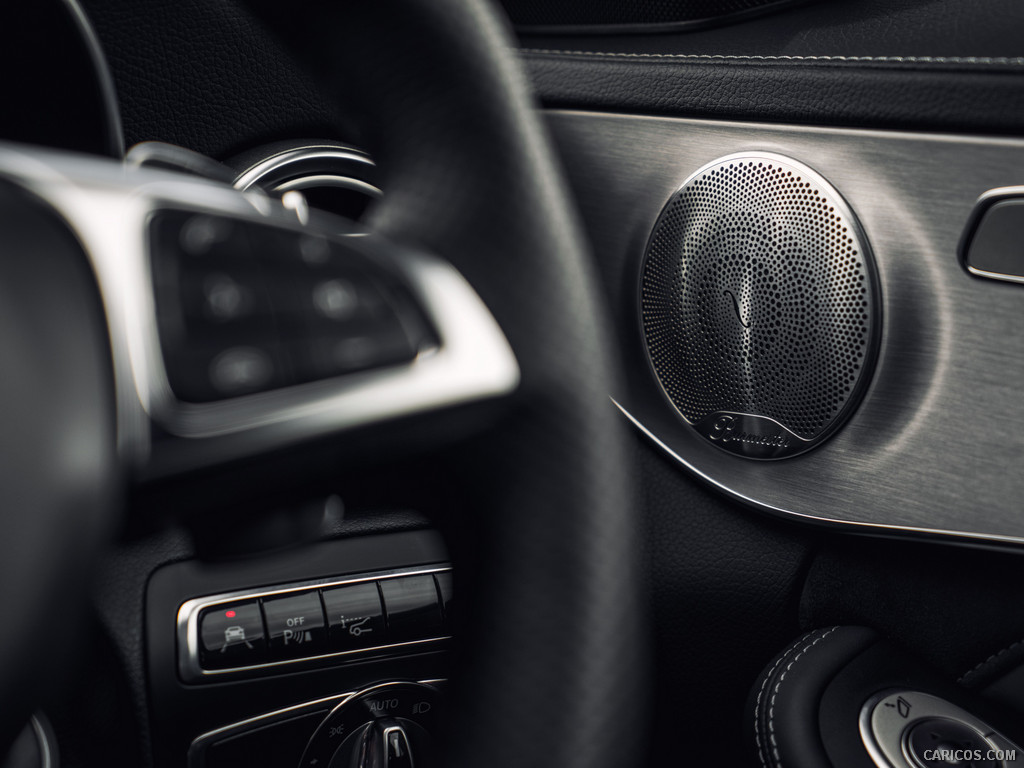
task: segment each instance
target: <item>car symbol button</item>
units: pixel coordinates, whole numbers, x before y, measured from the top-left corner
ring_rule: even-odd
[[[200,662],[202,667],[208,669],[218,669],[248,666],[264,661],[266,648],[263,624],[257,602],[250,602],[217,606],[205,610],[200,617]]]
[[[314,656],[323,652],[326,642],[326,629],[319,595],[315,591],[285,597],[263,600],[263,609],[267,629],[270,654],[275,659]]]
[[[384,616],[379,592],[376,582],[365,582],[321,591],[329,625],[330,641],[333,648],[343,650],[372,647],[386,644]]]

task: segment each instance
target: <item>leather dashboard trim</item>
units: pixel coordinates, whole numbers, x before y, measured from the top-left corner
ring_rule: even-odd
[[[836,126],[1002,134],[1024,133],[1024,79],[1018,78],[1024,59],[953,57],[739,57],[663,54],[590,54],[581,51],[564,54],[526,51],[522,56],[538,97],[546,107],[657,115]]]
[[[525,55],[561,56],[649,60],[679,60],[712,62],[719,61],[750,62],[814,62],[862,64],[903,64],[952,65],[956,67],[973,66],[1024,66],[1024,57],[954,56],[898,56],[802,55],[776,55],[694,54],[599,51],[528,48],[521,48],[518,53]]]

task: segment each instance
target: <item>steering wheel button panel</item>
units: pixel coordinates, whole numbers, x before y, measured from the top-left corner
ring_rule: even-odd
[[[242,666],[262,661],[265,657],[266,646],[263,623],[258,604],[253,602],[220,606],[204,611],[200,617],[201,659],[204,667],[219,668]]]
[[[437,343],[398,280],[348,247],[326,238],[229,217],[163,209],[151,220],[152,268],[160,340],[169,383],[174,394],[184,402],[205,403],[412,361],[423,347]]]
[[[384,274],[365,265],[361,267],[350,262],[342,251],[334,247],[326,264],[304,258],[292,263],[288,273],[280,276],[285,287],[279,298],[283,329],[288,341],[297,381],[310,381],[338,376],[362,370],[411,362],[422,349],[437,344],[417,313],[409,297]]]
[[[371,647],[385,642],[387,637],[381,599],[377,584],[373,581],[322,591],[322,598],[328,622],[330,643],[332,647],[346,649]]]
[[[262,269],[252,257],[252,246],[245,227],[229,218],[165,210],[154,217],[151,224],[152,269],[160,319],[170,326],[166,330],[185,334],[192,339],[206,338],[210,335],[238,336],[247,332],[266,332],[274,330],[270,302]],[[195,228],[198,221],[203,229],[222,234],[204,239],[201,250],[184,244],[199,238],[186,235]]]
[[[392,640],[403,640],[438,634],[442,631],[442,619],[436,586],[432,576],[424,575],[384,581],[380,584],[386,610],[389,635]]]
[[[151,219],[151,264],[159,334],[168,381],[176,396],[186,402],[204,403],[286,386],[293,381],[276,329],[266,278],[259,262],[254,259],[250,225],[225,217],[176,211],[160,211]]]
[[[303,594],[273,599],[263,599],[263,610],[266,622],[270,657],[278,658],[313,655],[324,648],[326,644],[326,627],[320,600],[316,591]]]

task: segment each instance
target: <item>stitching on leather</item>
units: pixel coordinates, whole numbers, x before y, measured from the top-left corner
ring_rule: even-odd
[[[1024,639],[1017,641],[1006,647],[979,663],[959,677],[957,682],[962,683],[971,675],[990,663],[1014,649],[1024,644]]]
[[[839,628],[838,626],[832,628],[804,647],[790,662],[780,676],[775,686],[768,708],[768,722],[769,740],[772,746],[772,752],[777,768],[782,768],[782,763],[774,733],[774,707],[782,683],[786,676],[796,663],[804,654]]]
[[[820,61],[893,63],[930,64],[1005,65],[1016,66],[1024,66],[1024,57],[952,57],[930,56],[857,56],[823,55],[818,56],[776,55],[669,54],[616,52],[603,52],[572,50],[519,48],[520,53],[528,54],[605,57],[636,59],[662,59],[712,61],[773,61],[816,62]]]
[[[801,644],[806,642],[809,638],[823,631],[819,629],[806,633],[791,644],[778,658],[767,673],[763,676],[762,684],[755,701],[754,712],[755,742],[758,749],[758,755],[763,768],[769,768],[766,747],[763,743],[760,727],[760,719],[762,698],[770,680],[781,663],[787,659]]]

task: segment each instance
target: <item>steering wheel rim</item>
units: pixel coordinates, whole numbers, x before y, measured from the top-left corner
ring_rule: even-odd
[[[0,640],[0,753],[2,757],[27,721],[43,690],[59,687],[62,676],[70,673],[66,643],[73,642],[86,597],[87,579],[103,541],[107,538],[120,500],[111,354],[98,287],[79,242],[63,220],[43,200],[4,180],[0,184],[0,338],[5,354],[5,373],[0,379],[0,399],[4,412],[4,459],[0,474],[0,604],[4,605],[10,628]]]
[[[451,543],[466,620],[459,631],[461,666],[454,682],[450,764],[616,767],[640,762],[646,663],[625,436],[608,398],[617,374],[610,331],[584,239],[550,142],[514,55],[510,31],[487,4],[478,0],[397,0],[385,3],[337,4],[311,2],[283,13],[277,3],[256,3],[256,10],[326,86],[349,100],[363,141],[380,169],[385,194],[368,215],[371,227],[393,239],[428,249],[453,263],[476,289],[505,331],[524,375],[510,419],[467,452],[462,471],[476,515],[448,526],[473,533]]]
[[[617,376],[598,288],[564,181],[511,49],[511,37],[483,0],[401,0],[344,6],[312,2],[299,10],[264,0],[259,11],[316,73],[350,98],[361,134],[380,167],[386,195],[370,214],[370,228],[392,240],[437,254],[452,263],[470,282],[505,332],[523,376],[504,423],[461,453],[457,469],[473,512],[447,522],[462,606],[447,762],[452,765],[608,767],[636,762],[641,746],[646,672],[625,431],[606,396]],[[32,418],[17,424],[40,471],[6,476],[3,491],[11,509],[32,489],[48,491],[31,526],[8,515],[5,522],[20,526],[0,554],[27,542],[23,555],[37,555],[47,549],[31,537],[64,524],[47,560],[33,570],[46,583],[19,592],[24,571],[13,558],[1,595],[22,597],[12,614],[24,622],[0,655],[0,694],[6,715],[0,723],[0,745],[10,741],[34,700],[25,692],[47,656],[37,634],[59,641],[60,633],[46,632],[49,608],[80,580],[115,507],[119,482],[110,339],[105,330],[97,283],[81,247],[51,212],[52,259],[8,259],[12,274],[6,285],[47,299],[19,308],[20,317],[35,317],[60,349],[78,343],[61,368],[26,354],[25,370],[40,379],[39,392],[59,404],[58,415],[42,406],[23,409]],[[18,219],[19,203],[47,211],[22,190],[6,201],[9,222]],[[62,263],[61,279],[45,274],[48,264]],[[23,382],[3,400],[17,406]],[[20,229],[11,223],[1,234],[9,239]],[[79,311],[65,315],[60,302]]]

